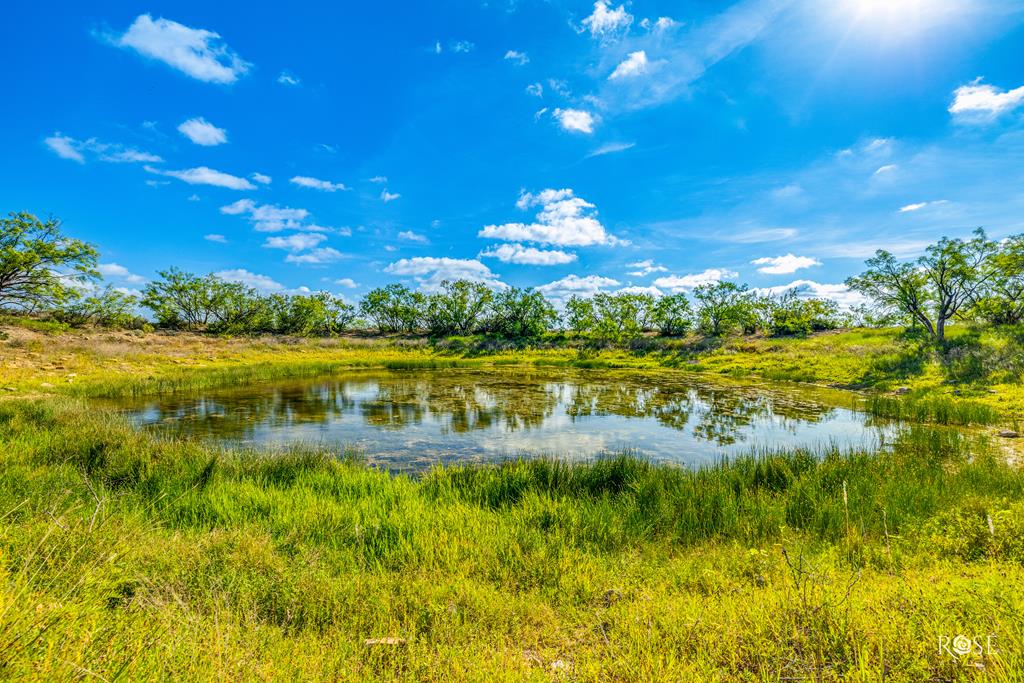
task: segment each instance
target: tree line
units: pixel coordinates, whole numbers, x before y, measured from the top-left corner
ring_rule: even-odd
[[[785,336],[858,325],[878,326],[900,324],[922,328],[938,342],[944,342],[946,326],[953,320],[985,321],[998,325],[1020,324],[1024,315],[1024,235],[993,242],[980,229],[968,240],[942,238],[915,261],[900,261],[887,251],[878,251],[862,274],[847,280],[849,289],[864,294],[872,305],[844,311],[832,300],[799,296],[795,290],[770,296],[730,282],[712,282],[694,288],[689,298],[685,294],[599,293],[591,297],[569,297],[560,311],[537,289],[510,287],[496,290],[469,280],[444,281],[436,292],[426,293],[395,283],[371,290],[356,305],[327,292],[264,294],[245,284],[212,275],[198,275],[171,268],[161,272],[136,296],[111,287],[98,288],[98,251],[87,243],[64,235],[59,220],[41,220],[29,213],[13,213],[0,221],[0,309],[43,314],[70,325],[159,328],[230,334],[273,333],[306,336],[329,336],[355,330],[371,330],[382,334],[481,335],[513,339],[534,339],[554,331],[570,331],[577,337],[621,345],[648,334],[677,336],[692,332],[716,337],[740,332]]]

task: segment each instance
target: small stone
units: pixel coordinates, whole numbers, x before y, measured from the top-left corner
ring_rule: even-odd
[[[383,638],[377,638],[367,639],[363,642],[365,646],[376,646],[380,645],[391,646],[395,646],[406,645],[406,639],[398,637],[385,637]]]
[[[17,391],[17,388],[15,387],[4,387],[3,390],[6,391],[13,392]]]
[[[911,391],[909,387],[897,387],[899,388],[895,389],[893,393],[897,395],[903,395],[907,394]]]
[[[1002,430],[998,432],[998,436],[1003,437],[1001,438],[1015,439],[1020,437],[1020,435],[1017,431],[1009,430]]]

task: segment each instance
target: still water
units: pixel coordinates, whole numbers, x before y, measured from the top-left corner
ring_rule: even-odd
[[[695,466],[762,448],[806,447],[877,448],[893,436],[897,428],[850,409],[850,396],[836,392],[769,385],[720,384],[681,374],[646,376],[623,371],[575,371],[516,367],[481,370],[360,371],[323,378],[208,391],[198,395],[167,395],[122,401],[115,404],[136,424],[161,432],[204,437],[232,446],[275,448],[302,443],[356,451],[374,465],[395,471],[415,471],[440,462],[478,462],[543,455],[577,459],[626,450],[650,459]]]

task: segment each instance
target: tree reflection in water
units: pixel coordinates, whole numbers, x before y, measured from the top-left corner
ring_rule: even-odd
[[[638,442],[655,426],[672,431],[657,437],[664,443],[675,432],[680,443],[683,439],[725,447],[757,437],[765,428],[795,435],[808,426],[827,421],[837,410],[818,398],[790,388],[720,384],[681,374],[644,375],[622,371],[580,371],[515,367],[483,370],[362,371],[331,378],[210,391],[201,396],[172,396],[117,404],[137,422],[175,433],[240,442],[273,440],[288,441],[291,433],[373,444],[373,433],[408,432],[410,442],[415,434],[436,434],[470,439],[536,431],[579,433],[579,428],[599,430],[602,425],[614,425],[616,439],[629,439],[630,430],[636,430]]]

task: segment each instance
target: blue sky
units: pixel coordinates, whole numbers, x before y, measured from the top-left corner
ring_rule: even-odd
[[[805,292],[854,301],[841,285],[877,247],[911,258],[941,235],[960,236],[981,225],[997,237],[1024,231],[1024,0],[750,0],[714,2],[492,0],[436,3],[329,3],[273,8],[260,3],[113,2],[7,5],[0,40],[5,105],[0,112],[0,208],[61,217],[69,233],[98,244],[108,282],[135,290],[168,265],[248,282],[265,291],[329,290],[354,299],[371,287],[398,280],[428,290],[447,277],[468,277],[495,285],[536,286],[553,298],[604,290],[687,291],[699,283],[721,278],[779,290],[795,284]]]

